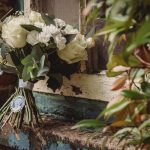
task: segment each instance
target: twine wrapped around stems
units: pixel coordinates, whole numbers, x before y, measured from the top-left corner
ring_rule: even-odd
[[[39,119],[41,119],[40,114],[39,114],[36,106],[34,97],[32,93],[32,91],[34,84],[30,82],[23,82],[23,80],[21,79],[19,79],[19,85],[14,94],[11,95],[11,96],[6,102],[0,109],[0,125],[1,129],[6,125],[4,124],[8,123],[13,127],[16,129],[20,129],[21,128],[23,123],[31,126],[34,127],[34,123],[35,124],[39,126]]]

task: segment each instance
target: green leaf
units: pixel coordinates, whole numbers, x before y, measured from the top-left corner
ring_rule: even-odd
[[[40,68],[44,68],[45,60],[45,55],[43,55],[40,60]]]
[[[44,64],[46,64],[45,61],[46,63],[46,58],[44,54],[41,58],[39,66],[40,66],[38,69],[37,77],[44,76],[48,73],[49,69],[49,66]]]
[[[95,34],[96,30],[95,26],[93,27],[92,27],[86,36],[86,38],[90,38],[91,37]]]
[[[87,120],[83,120],[79,122],[74,126],[73,125],[72,129],[83,128],[83,127],[86,128],[94,128],[101,127],[101,128],[106,126],[107,125],[103,122],[98,121],[100,120],[92,119],[85,119]]]
[[[113,68],[117,66],[128,66],[126,62],[124,61],[122,53],[119,54],[110,56],[109,59],[108,63],[107,64],[107,70],[108,68],[107,72],[107,76],[112,77],[117,76],[123,73],[122,71],[116,72],[112,71]]]
[[[131,41],[128,45],[128,46],[125,51],[129,54],[131,54],[135,48],[136,48],[144,44],[149,43],[150,39],[150,32],[149,28],[150,24],[150,20],[146,21],[145,20],[142,24],[141,22],[139,29],[138,28],[137,32],[134,33],[133,32]]]
[[[149,136],[145,138],[144,137],[143,143],[149,145],[150,141],[150,136]]]
[[[28,70],[28,66],[24,66],[22,74],[22,79],[25,81],[29,81],[27,80],[31,79],[30,74],[27,70]]]
[[[20,66],[21,64],[21,63],[15,52],[16,51],[12,51],[8,53],[10,54],[12,60],[15,65],[16,66]]]
[[[70,43],[74,38],[75,38],[76,34],[67,34],[69,35],[65,35],[66,40],[67,40],[66,44]]]
[[[15,52],[16,51],[13,51],[9,52],[9,53],[11,57],[11,59],[13,63],[17,69],[19,76],[21,75],[23,69],[23,65],[22,65],[20,60],[17,56]]]
[[[62,74],[56,73],[52,74],[51,75],[50,73],[49,78],[47,82],[47,86],[53,90],[55,93],[56,89],[60,89],[63,83],[63,78]]]
[[[42,29],[37,27],[33,25],[29,25],[25,24],[23,25],[21,25],[21,27],[28,31],[34,31],[32,30],[40,32],[42,31]]]
[[[88,17],[86,21],[86,25],[87,24],[95,20],[98,16],[100,12],[100,9],[98,8],[94,8],[90,15]]]
[[[121,137],[125,135],[126,134],[128,134],[133,135],[133,136],[138,138],[141,139],[141,134],[138,128],[134,128],[129,127],[125,128],[124,128],[118,131],[114,136],[115,137]]]
[[[140,93],[136,91],[127,90],[123,90],[121,93],[121,95],[122,95],[126,98],[128,98],[134,100],[138,100],[147,99],[147,97],[143,94]]]
[[[128,100],[124,100],[123,98],[123,100],[118,102],[114,104],[110,107],[106,108],[102,111],[98,117],[98,119],[102,117],[103,115],[107,115],[108,117],[115,113],[116,112],[120,111],[121,110],[127,106],[132,102]]]
[[[123,73],[125,72],[113,72],[109,70],[107,70],[106,73],[108,77],[115,77],[122,74]]]
[[[43,53],[41,49],[40,45],[36,44],[38,45],[35,45],[33,46],[31,54],[33,58],[37,61],[40,61],[42,56],[43,56]]]
[[[134,56],[133,55],[129,55],[128,60],[127,58],[127,62],[128,66],[133,67],[142,67],[142,65],[138,59]]]
[[[109,59],[109,61],[107,65],[107,69],[110,70],[114,68],[116,66],[128,66],[126,62],[124,61],[122,53],[116,55],[112,55]]]
[[[149,119],[145,121],[139,126],[139,128],[140,130],[146,127],[150,126],[150,119]]]
[[[147,95],[150,95],[150,83],[149,83],[145,81],[141,83],[141,87],[142,91]]]
[[[31,62],[33,57],[31,56],[33,55],[29,55],[25,57],[21,62],[24,66],[25,65]]]
[[[51,24],[55,25],[54,18],[54,16],[51,16],[51,17],[47,15],[43,14],[41,14],[43,19],[44,20],[46,25],[50,25]]]
[[[45,76],[48,72],[49,71],[49,67],[44,67],[40,69],[39,68],[37,75],[37,77]]]

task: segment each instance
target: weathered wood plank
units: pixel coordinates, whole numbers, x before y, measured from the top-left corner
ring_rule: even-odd
[[[60,90],[56,90],[56,92],[55,93],[49,88],[47,88],[46,83],[47,80],[37,82],[34,87],[34,91],[42,92],[46,93],[58,94],[66,96],[78,97],[83,98],[93,99],[96,100],[109,101],[114,97],[118,94],[117,93],[110,90],[111,86],[115,79],[116,78],[110,78],[106,77],[105,73],[100,73],[102,74],[87,75],[89,74],[75,74],[71,76],[71,80],[68,80],[68,79],[64,77],[64,82],[62,87]]]

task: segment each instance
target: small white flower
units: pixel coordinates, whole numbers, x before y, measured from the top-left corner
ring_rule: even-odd
[[[31,31],[28,35],[27,38],[27,42],[33,46],[37,44],[38,42],[39,44],[39,32],[35,31]]]
[[[39,37],[38,38],[39,42],[44,43],[47,47],[48,45],[49,40],[50,42],[50,37],[52,36],[49,32],[48,34],[45,32],[41,32],[40,34],[39,32]]]
[[[49,42],[51,37],[55,38],[56,35],[60,34],[60,30],[56,27],[53,25],[49,25],[51,26],[44,26],[42,29],[42,31],[39,35],[39,40],[40,42],[46,44],[44,45],[48,45],[48,41]]]
[[[61,28],[66,26],[66,25],[65,21],[64,21],[60,19],[56,19],[58,18],[54,19],[54,21],[57,27]]]
[[[69,34],[78,34],[80,32],[78,30],[73,28],[74,27],[70,25],[66,25],[65,29],[62,30],[62,32],[64,35]]]
[[[66,46],[66,38],[64,37],[60,34],[58,35],[54,38],[54,40],[56,44],[58,49],[61,50],[65,48]]]
[[[35,22],[34,25],[35,26],[39,28],[42,28],[46,26],[45,23],[39,22]]]
[[[43,27],[42,31],[45,33],[50,34],[54,36],[55,36],[60,33],[60,31],[57,27],[53,25],[51,25]]]

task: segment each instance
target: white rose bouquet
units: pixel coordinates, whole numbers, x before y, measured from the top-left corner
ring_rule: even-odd
[[[93,44],[93,40],[90,38],[86,39],[85,36],[80,34],[79,31],[72,26],[65,23],[63,20],[55,18],[50,17],[47,15],[41,14],[37,12],[32,11],[27,19],[24,15],[15,16],[11,16],[7,17],[4,21],[0,23],[1,38],[0,43],[1,48],[0,53],[0,66],[2,70],[12,72],[17,74],[19,79],[19,86],[16,91],[8,100],[0,110],[0,120],[1,128],[8,122],[12,124],[16,128],[21,128],[23,122],[33,126],[34,119],[38,125],[40,116],[36,108],[35,102],[32,93],[32,89],[35,82],[44,78],[47,74],[48,77],[49,75],[48,86],[55,90],[61,86],[62,82],[62,75],[70,76],[68,75],[76,69],[79,61],[83,60],[87,60],[87,53],[85,49],[91,47]]]

